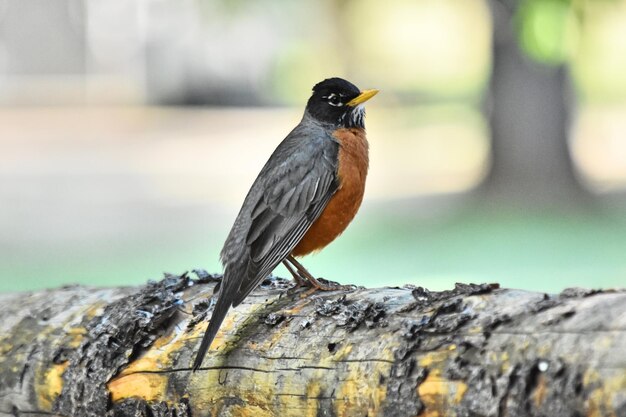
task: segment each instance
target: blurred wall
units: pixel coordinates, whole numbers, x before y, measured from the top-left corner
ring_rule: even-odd
[[[398,92],[397,100],[408,93],[421,93],[433,96],[479,97],[488,75],[490,29],[488,11],[482,0],[469,0],[465,2],[396,0],[390,8],[374,1],[320,1],[304,0],[296,3],[265,0],[254,2],[193,0],[121,1],[34,0],[27,2],[3,0],[0,7],[0,80],[2,87],[0,100],[6,104],[137,103],[249,105],[275,103],[300,103],[308,95],[300,88],[332,74],[355,74],[364,82],[384,81],[389,92]],[[444,19],[450,22],[445,28],[438,23]]]

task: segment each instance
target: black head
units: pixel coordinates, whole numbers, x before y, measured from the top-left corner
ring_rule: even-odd
[[[339,127],[364,127],[364,118],[365,112],[362,104],[378,92],[377,90],[369,90],[361,91],[353,84],[341,78],[329,78],[317,84],[313,88],[313,93],[307,104],[306,110],[314,119]]]

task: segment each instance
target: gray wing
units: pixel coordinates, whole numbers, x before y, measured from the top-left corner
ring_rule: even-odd
[[[234,256],[234,262],[244,262],[246,266],[237,277],[238,287],[232,298],[232,305],[236,306],[281,262],[289,255],[310,227],[320,215],[337,189],[337,163],[338,143],[327,133],[304,131],[296,128],[278,147],[260,174],[249,193],[222,253],[222,259],[227,267],[233,253],[229,253],[232,239],[243,251],[242,256]],[[223,283],[231,287],[232,283]],[[245,241],[240,240],[245,234]]]
[[[337,174],[338,144],[330,134],[320,126],[302,122],[276,149],[252,186],[237,217],[221,253],[221,259],[225,266],[224,276],[210,320],[193,363],[193,370],[199,369],[207,352],[231,306],[236,306],[283,260],[288,256],[312,224],[319,216],[338,187]]]

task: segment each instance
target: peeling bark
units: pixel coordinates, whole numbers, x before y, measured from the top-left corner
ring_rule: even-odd
[[[371,289],[358,288],[353,291],[319,292],[306,296],[307,289],[290,289],[291,282],[277,278],[269,279],[228,316],[200,370],[194,373],[189,368],[213,307],[209,300],[220,277],[199,272],[196,281],[185,274],[135,288],[102,289],[76,286],[32,293],[0,295],[0,416],[166,417],[217,416],[386,416],[626,416],[626,292],[571,289],[555,295],[504,289],[489,285],[458,285],[452,291],[434,292],[414,287]]]

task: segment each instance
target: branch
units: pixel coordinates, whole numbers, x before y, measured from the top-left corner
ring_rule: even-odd
[[[401,288],[363,289],[307,294],[307,289],[290,289],[291,282],[278,278],[268,279],[238,308],[231,310],[199,372],[191,372],[190,365],[210,315],[210,296],[220,277],[201,273],[196,281],[184,274],[139,287],[111,288],[69,287],[32,293],[0,295],[0,416],[127,416],[144,417],[233,416],[519,416],[626,415],[626,291],[592,291],[572,289],[555,296],[486,285],[457,285],[453,291],[434,292],[409,286]]]

